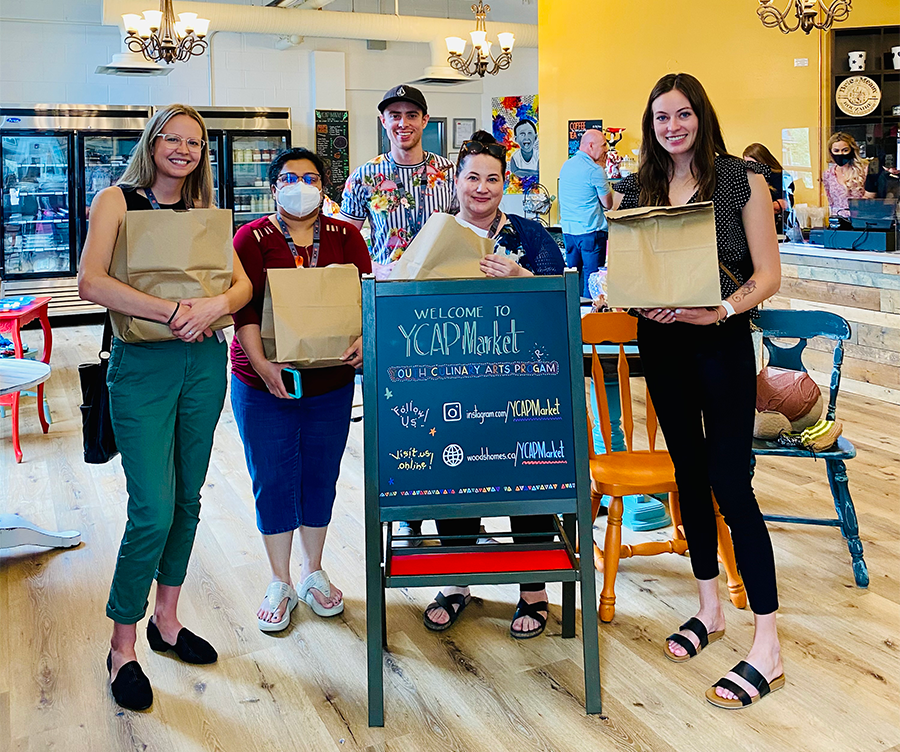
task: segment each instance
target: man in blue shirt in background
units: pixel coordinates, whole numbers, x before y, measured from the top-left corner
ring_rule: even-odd
[[[583,134],[578,152],[563,164],[559,178],[560,219],[564,235],[568,267],[579,269],[583,297],[590,297],[588,290],[588,277],[606,263],[607,223],[603,210],[613,206],[613,198],[604,167],[608,148],[604,135],[600,130],[590,129]]]

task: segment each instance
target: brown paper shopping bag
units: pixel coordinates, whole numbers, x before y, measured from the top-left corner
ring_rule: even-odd
[[[298,268],[268,269],[261,330],[265,355],[270,361],[291,364],[299,368],[314,368],[342,365],[341,355],[362,334],[361,313],[361,288],[358,268],[350,263],[317,268]]]
[[[174,302],[189,298],[210,297],[224,293],[231,286],[233,261],[232,228],[231,210],[217,209],[193,209],[188,211],[161,210],[153,211],[127,211],[119,232],[109,271],[111,276],[145,293]],[[124,342],[159,341],[175,338],[168,326],[110,311],[114,334]],[[211,328],[215,330],[225,328],[233,323],[230,315],[217,320]]]
[[[717,306],[721,301],[715,222],[712,201],[669,207],[645,207],[605,213],[609,223],[607,297],[609,306],[614,308],[699,307]]]
[[[493,252],[493,242],[460,225],[453,216],[437,212],[429,218],[398,261],[389,276],[389,280],[409,280],[475,278],[485,278],[479,267],[481,259]]]

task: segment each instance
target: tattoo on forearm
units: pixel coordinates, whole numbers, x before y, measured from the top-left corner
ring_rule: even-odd
[[[756,282],[752,279],[747,281],[744,285],[731,296],[734,303],[738,302],[755,291],[756,287]]]

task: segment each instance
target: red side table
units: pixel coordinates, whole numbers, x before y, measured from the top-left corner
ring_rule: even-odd
[[[48,304],[51,297],[37,297],[31,304],[17,310],[0,312],[0,334],[9,334],[14,346],[15,358],[22,358],[24,353],[21,337],[21,328],[35,319],[40,319],[43,336],[43,347],[40,361],[49,365],[52,346],[52,334],[48,313]],[[19,443],[19,408],[20,392],[17,391],[0,397],[0,407],[12,406],[12,437],[16,461],[21,463],[23,456]],[[43,433],[47,433],[50,427],[44,409],[44,383],[37,385],[37,406]]]

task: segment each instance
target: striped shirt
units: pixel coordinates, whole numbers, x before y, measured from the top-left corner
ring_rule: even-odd
[[[454,165],[449,160],[438,155],[426,152],[424,161],[415,165],[398,165],[389,154],[383,154],[357,168],[347,180],[342,196],[341,213],[356,220],[369,220],[371,231],[371,256],[376,263],[385,264],[398,260],[430,215],[448,211],[455,198],[455,188],[453,180]]]

